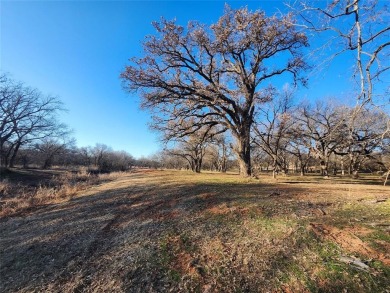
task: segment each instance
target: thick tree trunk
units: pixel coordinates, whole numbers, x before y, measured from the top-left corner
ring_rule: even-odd
[[[23,169],[24,167],[25,169],[28,168],[29,159],[27,155],[26,155],[22,156]]]
[[[238,142],[239,144],[237,152],[240,170],[240,175],[243,177],[248,177],[252,175],[251,165],[250,144],[250,140],[249,131],[246,137],[244,136],[240,138]]]
[[[334,164],[332,169],[333,171],[333,175],[336,176],[337,174],[337,168],[336,164]]]
[[[8,159],[5,155],[1,155],[0,159],[1,163],[0,162],[0,167],[6,167],[4,168],[8,167]]]
[[[203,159],[196,158],[195,161],[195,171],[196,173],[200,173],[201,172],[202,160]]]
[[[355,177],[355,179],[359,177],[360,164],[361,163],[354,158],[351,158],[351,168],[352,174],[351,174],[354,179]]]
[[[355,163],[353,166],[352,171],[352,177],[356,179],[360,177],[359,176],[360,164]]]
[[[299,166],[300,176],[304,176],[306,172],[306,166],[305,164],[302,156],[298,156],[299,164]]]
[[[390,168],[387,172],[386,177],[385,175],[384,185],[385,187],[388,180],[390,173]]]
[[[273,166],[273,170],[272,174],[274,179],[276,178],[277,168],[277,163],[275,157],[273,160],[273,164],[272,168]]]
[[[0,168],[3,167],[7,166],[5,164],[5,159],[3,155],[3,143],[1,139],[0,141]]]
[[[10,165],[10,160],[11,154],[13,150],[15,145],[13,144],[8,147],[8,150],[4,151],[3,149],[3,158],[5,167],[13,167],[11,166]]]
[[[239,158],[238,158],[240,169],[240,175],[243,177],[248,177],[252,175],[251,170],[250,155],[247,154],[249,153],[241,153],[243,154],[239,154]]]
[[[10,160],[9,165],[12,169],[14,166],[14,165],[17,153],[18,153],[20,147],[20,143],[18,143],[15,147],[13,151],[13,153]]]
[[[305,167],[304,164],[303,166],[301,162],[300,172],[300,176],[304,176],[305,174]]]
[[[41,168],[44,169],[49,169],[47,168],[51,167],[52,163],[53,155],[51,155],[45,159],[43,164]]]
[[[276,177],[276,168],[273,168],[272,175],[273,179],[277,178]]]
[[[225,157],[223,159],[222,165],[221,172],[226,173],[227,171],[227,161]]]
[[[329,164],[328,159],[327,157],[326,159],[320,162],[321,170],[321,175],[325,177],[328,177],[329,176],[328,171]]]

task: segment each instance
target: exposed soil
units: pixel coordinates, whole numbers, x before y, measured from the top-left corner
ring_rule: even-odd
[[[385,264],[390,266],[390,255],[381,253],[372,248],[358,237],[354,234],[366,235],[370,233],[370,230],[364,228],[358,229],[360,228],[355,227],[351,229],[342,230],[328,225],[316,223],[310,223],[311,228],[317,236],[318,236],[338,244],[345,250],[352,253],[362,255],[368,258],[373,258],[379,260]],[[352,230],[354,233],[349,232]]]

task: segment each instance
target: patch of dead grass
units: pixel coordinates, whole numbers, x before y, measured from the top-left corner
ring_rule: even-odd
[[[85,172],[79,173],[64,172],[57,176],[53,176],[53,178],[44,185],[38,183],[38,187],[30,186],[26,186],[16,183],[11,183],[6,180],[0,182],[0,211],[0,218],[17,215],[31,209],[42,205],[60,203],[68,200],[79,194],[81,192],[92,186],[118,178],[121,173],[101,174],[97,176],[92,176]]]

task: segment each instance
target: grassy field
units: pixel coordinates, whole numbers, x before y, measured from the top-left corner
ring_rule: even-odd
[[[0,292],[292,292],[390,292],[390,188],[382,186],[376,178],[366,178],[360,181],[339,178],[326,180],[319,177],[279,177],[276,181],[266,175],[256,179],[244,179],[234,174],[202,173],[198,174],[182,171],[140,170],[117,175],[109,181],[75,191],[70,197],[40,201],[33,205],[3,214],[0,220]]]

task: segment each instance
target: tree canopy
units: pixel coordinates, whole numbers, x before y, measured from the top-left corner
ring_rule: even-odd
[[[131,59],[132,64],[126,67],[121,76],[127,89],[131,91],[140,91],[142,98],[142,106],[153,110],[156,114],[154,118],[157,123],[176,130],[178,136],[184,136],[206,125],[219,126],[229,130],[237,142],[236,152],[240,165],[240,173],[244,176],[251,175],[250,156],[250,134],[256,107],[269,100],[266,81],[273,77],[286,73],[291,73],[295,81],[304,81],[300,74],[306,67],[299,50],[308,44],[305,34],[297,30],[293,23],[291,15],[267,17],[263,11],[249,11],[246,7],[236,10],[226,7],[225,12],[216,23],[209,26],[195,22],[188,23],[187,27],[180,26],[173,21],[162,20],[153,24],[157,32],[157,36],[149,36],[144,43],[144,57]]]

